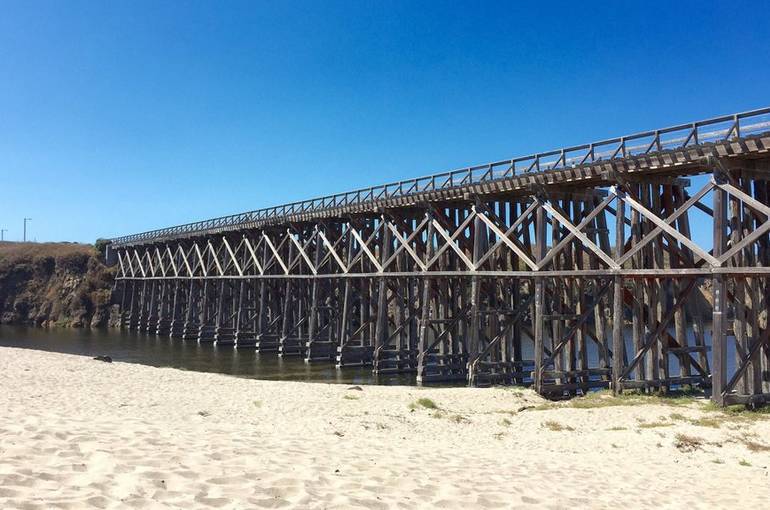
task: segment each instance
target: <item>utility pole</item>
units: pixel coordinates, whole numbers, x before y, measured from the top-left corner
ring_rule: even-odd
[[[31,221],[31,218],[26,218],[25,216],[24,220],[23,237],[23,241],[26,242],[27,223],[29,221]]]
[[[0,229],[0,241],[3,241],[4,239],[4,233],[9,230],[7,229]]]

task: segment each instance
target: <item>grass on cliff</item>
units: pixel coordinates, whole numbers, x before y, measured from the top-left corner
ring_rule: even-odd
[[[2,241],[0,245],[0,267],[8,267],[22,263],[32,263],[49,259],[59,262],[67,266],[86,262],[88,258],[97,255],[95,247],[89,244],[75,243],[25,243]]]

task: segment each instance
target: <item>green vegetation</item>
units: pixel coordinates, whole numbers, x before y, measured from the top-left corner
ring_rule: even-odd
[[[696,426],[715,428],[720,428],[725,418],[721,417],[716,417],[708,416],[700,417],[695,419],[691,419],[679,413],[673,413],[669,416],[671,420],[685,422],[689,423]]]
[[[563,402],[549,402],[528,408],[537,411],[565,408],[578,409],[594,409],[624,406],[659,405],[705,411],[714,414],[694,419],[691,419],[679,412],[672,412],[669,416],[671,420],[687,422],[697,426],[713,428],[719,428],[726,422],[751,422],[770,419],[770,406],[752,409],[739,405],[722,408],[707,400],[705,394],[693,390],[670,392],[666,394],[658,393],[645,393],[638,391],[629,391],[616,395],[609,390],[600,390]],[[641,428],[653,428],[649,425]]]
[[[680,433],[675,435],[675,447],[681,451],[686,452],[690,452],[695,451],[701,448],[704,442],[701,438],[696,437],[685,434]]]
[[[428,398],[420,398],[414,402],[409,405],[409,408],[413,410],[420,408],[435,410],[440,410],[439,406],[432,400]]]
[[[463,416],[458,414],[451,416],[450,420],[456,423],[470,423],[470,420]]]
[[[562,425],[561,423],[551,420],[543,422],[543,426],[549,430],[557,432],[562,431],[572,431],[575,429],[567,425]]]
[[[702,417],[697,419],[689,421],[694,425],[705,427],[716,428],[720,428],[723,420],[715,418],[707,417]]]
[[[616,395],[609,390],[602,390],[589,393],[581,397],[576,397],[564,403],[548,403],[533,407],[534,410],[545,410],[563,407],[577,409],[591,409],[611,407],[647,405],[652,404],[680,407],[691,406],[703,398],[703,394],[690,391],[684,392],[673,392],[665,395],[658,393],[649,394],[636,391],[629,391]]]
[[[640,423],[639,426],[640,429],[647,429],[667,427],[673,426],[675,424],[668,422],[651,422],[649,423]]]
[[[745,437],[741,440],[748,450],[752,452],[766,452],[770,451],[770,446],[765,444],[750,440]]]
[[[418,403],[414,403],[410,405],[410,409],[415,409],[419,406],[429,409],[435,409],[431,416],[438,419],[446,418],[448,416],[449,420],[458,423],[470,423],[469,419],[459,414],[455,414],[450,416],[443,410],[436,407],[430,407],[435,405],[435,403],[430,403],[426,405],[424,403],[420,405]]]
[[[94,247],[97,253],[102,257],[104,256],[106,247],[112,242],[109,239],[99,238],[94,242]]]
[[[754,409],[750,409],[742,405],[737,405],[721,407],[710,401],[703,406],[704,410],[715,413],[721,414],[725,420],[736,421],[745,421],[752,422],[770,419],[770,406],[766,406]]]

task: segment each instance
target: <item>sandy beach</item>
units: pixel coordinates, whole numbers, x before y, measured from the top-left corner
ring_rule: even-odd
[[[727,415],[700,402],[621,405],[550,403],[522,388],[442,389],[273,382],[120,363],[105,363],[85,357],[0,347],[0,508],[463,508],[734,508],[767,505],[770,500],[770,416]]]

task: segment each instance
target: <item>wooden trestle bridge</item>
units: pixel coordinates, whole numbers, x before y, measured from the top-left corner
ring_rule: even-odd
[[[768,319],[770,296],[770,112],[767,108],[305,201],[113,239],[107,252],[119,265],[117,280],[124,327],[189,340],[222,343],[342,365],[371,365],[376,373],[412,372],[419,382],[465,381],[471,384],[532,384],[540,394],[557,397],[596,388],[666,390],[691,386],[710,387],[717,404],[770,402],[770,349]]]

